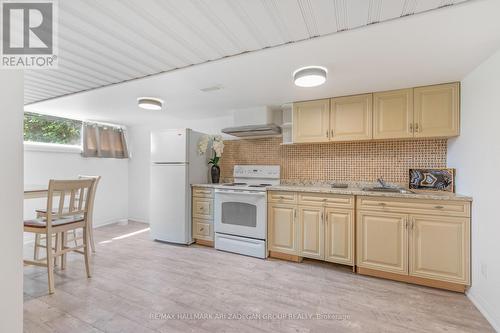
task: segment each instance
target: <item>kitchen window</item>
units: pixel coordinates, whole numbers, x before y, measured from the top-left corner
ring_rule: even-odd
[[[34,113],[24,113],[24,141],[30,143],[36,143],[61,145],[81,147],[82,122],[77,120],[51,116],[42,115]]]

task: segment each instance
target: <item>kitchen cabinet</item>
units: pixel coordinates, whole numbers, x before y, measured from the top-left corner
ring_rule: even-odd
[[[466,286],[470,285],[470,203],[461,201],[445,201],[441,203],[431,200],[420,200],[367,197],[357,197],[357,204],[358,209],[356,222],[357,242],[357,264],[361,273],[396,279],[402,281],[427,285],[463,292]],[[393,274],[385,275],[379,272]],[[362,271],[368,269],[373,271]]]
[[[459,83],[444,84],[414,88],[414,138],[447,137],[459,136],[460,117],[459,106]]]
[[[298,210],[299,222],[299,255],[303,257],[324,260],[324,222],[323,218],[324,210],[322,207],[309,207],[299,206]]]
[[[272,203],[268,203],[268,250],[293,255],[299,255],[298,237],[297,209],[295,205]]]
[[[460,134],[460,86],[457,82],[444,84],[357,95],[294,103],[293,110],[293,143],[311,143],[389,139],[454,137]]]
[[[323,142],[329,142],[329,137],[330,101],[328,98],[323,100],[319,100],[295,103],[293,105],[293,142],[298,143]]]
[[[193,187],[192,190],[192,232],[192,236],[196,243],[208,246],[213,246],[214,238],[213,206],[214,204],[214,194],[212,188],[198,187]]]
[[[407,218],[406,214],[375,212],[358,212],[357,217],[357,266],[388,272],[403,274],[407,274],[408,270],[408,258],[407,253],[408,249],[407,242],[407,232],[406,228]]]
[[[326,261],[354,266],[354,196],[318,193],[268,191],[268,242],[270,251]],[[289,204],[282,204],[285,199]]]
[[[331,262],[353,266],[354,262],[354,215],[352,210],[345,210],[334,208],[325,208],[325,260]]]
[[[409,268],[409,274],[417,277],[437,279],[456,283],[467,284],[469,279],[469,242],[470,234],[468,218],[445,217],[441,217],[426,215],[416,215],[410,217],[409,236],[409,251],[410,255]]]
[[[385,139],[408,138],[413,137],[413,89],[398,90],[374,93],[373,96],[373,139]]]
[[[372,139],[372,94],[365,94],[360,95],[332,98],[330,102],[330,141],[343,141],[366,140]]]

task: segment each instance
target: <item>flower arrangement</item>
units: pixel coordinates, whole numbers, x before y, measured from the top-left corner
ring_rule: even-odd
[[[211,148],[214,152],[213,157],[209,160],[208,164],[218,165],[219,161],[224,149],[224,144],[223,139],[221,135],[205,135],[199,140],[198,145],[198,153],[201,155],[205,153],[209,148],[211,143]]]
[[[214,135],[210,136],[208,135],[203,136],[198,143],[198,152],[200,155],[204,154],[208,150],[211,144],[211,150],[213,150],[213,157],[207,163],[212,165],[211,176],[212,174],[212,183],[218,183],[219,181],[220,173],[219,162],[223,152],[224,148],[224,144],[223,139],[221,135]]]

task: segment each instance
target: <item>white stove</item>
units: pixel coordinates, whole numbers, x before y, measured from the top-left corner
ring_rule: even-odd
[[[234,183],[223,184],[216,188],[215,193],[214,218],[215,234],[215,248],[221,250],[262,258],[267,258],[266,240],[267,234],[267,211],[266,188],[280,183],[280,166],[240,165],[233,168]]]

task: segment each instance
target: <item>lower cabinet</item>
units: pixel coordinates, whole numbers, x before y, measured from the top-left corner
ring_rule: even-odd
[[[452,217],[444,215],[408,214],[377,211],[357,211],[357,263],[359,267],[417,278],[422,278],[463,285],[470,285],[470,217]]]
[[[299,251],[298,240],[298,225],[296,217],[297,211],[296,213],[297,208],[293,205],[269,203],[268,208],[268,250],[293,255],[298,255]]]
[[[299,206],[298,210],[299,218],[299,255],[303,257],[324,260],[324,223],[323,219],[324,209],[321,207],[307,207]]]
[[[323,197],[312,200],[305,196],[299,197],[298,204],[287,204],[277,203],[271,191],[268,195],[269,200],[268,207],[268,249],[274,252],[327,261],[348,265],[354,265],[354,210],[345,208],[355,201],[352,196],[344,196],[350,199],[348,204],[344,201],[334,200],[344,198],[340,196]],[[296,202],[295,194],[289,201]],[[343,206],[338,209],[334,206]]]
[[[214,238],[214,227],[213,214],[214,194],[212,188],[198,187],[193,187],[192,190],[192,236],[195,241],[200,244],[209,246],[213,246]]]
[[[407,274],[408,270],[408,256],[407,233],[406,228],[407,218],[406,214],[375,212],[364,212],[362,211],[357,213],[357,266],[383,271],[401,274]]]
[[[342,210],[334,208],[326,208],[325,211],[325,256],[324,260],[347,265],[354,265],[354,215],[352,210]]]
[[[469,244],[470,231],[469,218],[460,218],[436,216],[416,215],[410,217],[409,236],[409,247],[410,251],[409,264],[409,274],[417,277],[438,279],[444,281],[466,284],[469,282],[470,251]]]

